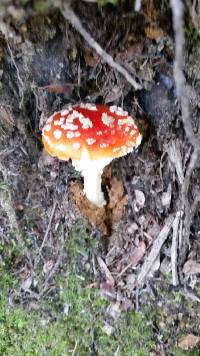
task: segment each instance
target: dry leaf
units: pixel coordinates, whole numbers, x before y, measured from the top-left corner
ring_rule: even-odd
[[[105,323],[105,324],[102,328],[103,332],[109,336],[111,336],[114,332],[114,327],[109,324],[106,322]]]
[[[48,260],[50,261],[45,262],[43,266],[43,273],[46,274],[51,271],[54,265],[53,261],[52,260]]]
[[[39,87],[39,89],[46,90],[50,93],[62,94],[66,94],[71,95],[74,87],[78,85],[77,84],[71,83],[51,83],[51,84],[41,87]]]
[[[115,59],[118,61],[129,61],[133,59],[137,55],[141,55],[144,47],[144,44],[142,43],[138,43],[131,46],[124,51],[117,54]]]
[[[128,234],[132,235],[133,234],[137,231],[138,231],[139,227],[138,226],[134,221],[127,229]]]
[[[163,32],[162,29],[159,28],[147,27],[145,28],[145,32],[148,38],[151,39],[155,39],[159,38],[163,36]]]
[[[109,91],[105,97],[105,104],[118,100],[122,95],[122,88],[118,85],[114,86],[113,86],[111,90],[109,90]]]
[[[7,124],[11,126],[14,126],[15,124],[15,122],[12,114],[9,108],[5,107],[1,105],[0,108],[0,122],[4,123],[2,124]]]
[[[102,296],[102,297],[107,298],[113,300],[117,299],[116,298],[116,291],[113,285],[107,282],[102,282],[100,285],[100,292]]]
[[[21,288],[25,291],[29,290],[32,283],[32,278],[30,275],[28,278],[24,280],[21,284]]]
[[[193,260],[189,260],[184,264],[182,272],[186,275],[199,274],[200,272],[200,263],[197,262]]]
[[[139,190],[134,190],[135,195],[134,206],[135,211],[137,212],[142,208],[144,207],[145,201],[145,197],[143,192]]]
[[[131,256],[132,267],[133,267],[137,266],[139,262],[140,262],[144,255],[146,251],[146,246],[144,242],[145,241],[140,241],[139,245],[136,248],[135,247]]]
[[[113,302],[115,303],[111,303],[108,307],[106,311],[108,315],[114,319],[114,320],[118,319],[121,313],[121,309],[120,304],[119,302]]]
[[[91,52],[87,50],[86,52],[85,50],[84,57],[85,61],[87,65],[91,67],[95,67],[98,63],[99,59],[98,55],[93,52]]]
[[[187,350],[192,349],[197,346],[200,340],[200,337],[196,336],[192,334],[189,334],[185,336],[181,338],[181,339],[178,344],[178,347],[182,349],[183,350]]]

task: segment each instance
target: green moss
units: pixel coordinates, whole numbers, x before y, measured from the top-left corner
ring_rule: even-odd
[[[0,352],[5,355],[38,355],[45,354],[52,355],[70,354],[76,345],[76,349],[77,355],[89,355],[94,343],[100,355],[113,354],[118,348],[122,354],[140,356],[148,355],[154,344],[151,340],[151,327],[148,326],[146,318],[141,314],[134,314],[126,315],[117,322],[115,326],[113,335],[109,336],[103,332],[104,320],[105,302],[99,299],[96,292],[82,287],[78,278],[72,276],[66,282],[60,299],[69,304],[69,314],[64,317],[63,312],[55,321],[51,320],[48,322],[46,318],[34,313],[28,314],[20,308],[7,308],[5,302],[1,303],[0,314]]]
[[[59,0],[45,0],[47,1],[41,0],[35,0],[34,3],[34,8],[36,12],[41,13],[45,13],[47,11],[52,10],[52,8],[59,7],[61,6],[61,1]]]
[[[113,355],[118,349],[119,355],[142,356],[149,355],[150,350],[154,347],[152,328],[152,324],[147,321],[151,319],[140,313],[125,313],[116,321],[107,315],[107,311],[108,302],[100,297],[97,290],[92,288],[87,288],[88,284],[92,282],[92,274],[84,270],[84,264],[81,259],[87,254],[89,258],[96,248],[94,241],[89,235],[86,227],[81,220],[73,230],[66,243],[66,250],[68,253],[67,265],[60,277],[57,277],[55,282],[56,290],[55,294],[50,298],[42,301],[39,310],[27,313],[22,307],[14,305],[9,307],[8,300],[9,291],[16,282],[7,270],[11,268],[10,261],[6,260],[6,263],[1,263],[0,276],[0,287],[2,292],[0,299],[0,354],[6,355],[53,355],[71,355],[74,348],[76,347],[76,355],[89,355],[94,347],[97,350],[99,355]],[[110,335],[105,334],[104,327],[107,321],[112,327],[113,333]]]
[[[192,45],[196,44],[198,42],[199,44],[200,38],[198,31],[195,28],[192,23],[189,23],[187,27],[185,29],[185,35],[187,43],[187,44]]]

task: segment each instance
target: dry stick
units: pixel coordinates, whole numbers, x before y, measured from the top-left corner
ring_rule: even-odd
[[[134,8],[136,12],[139,12],[141,8],[141,0],[135,0],[135,3]]]
[[[173,233],[172,237],[171,254],[171,258],[172,276],[172,284],[175,286],[177,286],[179,282],[178,278],[177,267],[177,263],[178,247],[178,243],[179,225],[181,217],[181,211],[176,212],[176,216],[173,222]]]
[[[139,274],[137,278],[137,284],[140,285],[144,282],[149,273],[159,254],[162,247],[162,246],[167,238],[169,233],[172,226],[173,218],[174,220],[173,216],[169,216],[164,226],[155,240],[153,244],[153,246],[150,253],[149,254],[143,265]]]
[[[22,105],[24,98],[24,84],[22,78],[21,78],[19,70],[16,63],[10,46],[8,42],[9,41],[6,41],[8,50],[10,55],[11,60],[16,70],[18,80],[19,84],[19,88],[21,100],[20,99],[19,108],[23,107],[22,106]]]
[[[194,134],[190,117],[189,105],[189,101],[186,93],[185,82],[186,82],[183,71],[184,65],[184,46],[185,42],[184,37],[184,3],[180,0],[170,0],[172,10],[173,18],[173,24],[175,36],[175,50],[174,73],[174,77],[176,85],[177,96],[180,102],[181,106],[182,115],[182,119],[187,137],[194,150],[190,160],[190,163],[183,181],[181,192],[181,199],[182,207],[185,212],[184,228],[185,228],[184,234],[184,238],[182,242],[181,255],[179,256],[180,262],[184,260],[186,252],[187,246],[187,241],[189,240],[190,228],[190,224],[188,227],[187,221],[189,220],[190,212],[190,207],[188,199],[188,191],[190,183],[190,179],[193,171],[195,169],[198,156],[200,149],[200,145],[199,141]]]
[[[198,147],[195,147],[193,152],[191,156],[190,162],[188,166],[187,170],[185,174],[184,183],[182,187],[182,194],[184,198],[185,199],[186,199],[188,190],[189,189],[190,181],[191,176],[194,169],[195,168],[199,153],[199,151]]]
[[[141,89],[141,85],[139,85],[127,71],[125,68],[124,68],[119,64],[113,60],[112,56],[107,53],[94,39],[86,30],[83,26],[80,20],[74,12],[66,3],[63,10],[61,11],[63,16],[79,33],[85,40],[89,45],[91,47],[101,56],[103,60],[125,77],[126,80],[137,90]]]
[[[189,100],[186,93],[186,89],[185,84],[186,82],[183,71],[184,65],[184,46],[185,42],[184,37],[184,19],[183,21],[184,13],[184,5],[182,0],[170,0],[173,16],[173,24],[175,35],[175,51],[174,72],[174,76],[176,87],[177,96],[181,104],[182,119],[187,137],[194,149],[200,149],[200,145],[199,141],[194,134],[190,117],[189,104]]]

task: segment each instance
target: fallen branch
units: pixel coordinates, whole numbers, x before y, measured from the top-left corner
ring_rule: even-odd
[[[182,120],[184,124],[186,134],[191,144],[195,147],[200,147],[199,139],[195,137],[192,126],[191,120],[190,118],[189,101],[188,97],[186,93],[186,88],[185,84],[186,82],[183,70],[184,68],[184,46],[185,42],[184,35],[184,3],[180,0],[170,0],[172,10],[173,18],[173,24],[175,36],[175,49],[174,72],[174,76],[176,87],[176,91],[179,102],[180,100],[182,115]]]
[[[137,285],[139,285],[143,284],[157,258],[164,243],[168,236],[172,226],[173,220],[174,219],[173,216],[170,216],[167,220],[164,226],[155,240],[152,247],[151,251],[145,261],[137,278]]]
[[[90,34],[83,26],[79,18],[69,6],[69,5],[65,4],[63,10],[61,10],[63,16],[79,33],[85,40],[89,45],[91,47],[96,51],[101,58],[113,68],[118,71],[121,75],[123,75],[128,82],[137,90],[141,89],[141,85],[136,82],[126,69],[122,67],[119,63],[115,62],[111,55],[108,54],[94,39]]]
[[[190,204],[188,197],[188,192],[190,184],[192,174],[196,166],[198,156],[200,152],[200,143],[199,138],[196,137],[193,131],[189,107],[189,99],[186,92],[186,82],[183,70],[184,68],[184,46],[185,42],[184,35],[184,2],[181,0],[170,0],[172,10],[173,18],[173,24],[175,36],[175,49],[174,72],[174,77],[176,86],[176,90],[177,96],[181,106],[182,119],[184,126],[185,132],[188,139],[194,150],[191,156],[189,165],[186,172],[181,188],[180,199],[181,197],[181,209],[184,211],[185,215],[183,226],[182,243],[179,260],[179,263],[184,261],[189,241],[191,223]]]

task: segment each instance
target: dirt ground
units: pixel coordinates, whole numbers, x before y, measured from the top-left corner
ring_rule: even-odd
[[[133,1],[124,1],[122,5],[101,7],[94,3],[73,0],[72,8],[85,28],[116,62],[122,65],[141,87],[138,91],[124,78],[98,55],[82,37],[65,19],[56,2],[53,6],[47,1],[45,7],[30,1],[23,3],[11,1],[2,8],[0,20],[0,237],[2,246],[8,245],[11,234],[21,252],[17,258],[11,258],[11,270],[18,279],[13,298],[25,308],[31,308],[31,303],[49,297],[56,277],[62,273],[67,257],[67,251],[63,251],[63,245],[72,228],[84,217],[89,235],[98,242],[95,252],[95,272],[93,276],[93,287],[98,289],[103,297],[118,306],[121,311],[142,311],[145,305],[158,306],[163,310],[162,318],[167,320],[165,328],[170,337],[167,342],[158,341],[158,348],[152,355],[168,355],[168,348],[176,341],[176,334],[170,335],[170,325],[187,335],[200,337],[199,320],[200,286],[199,282],[200,266],[200,162],[198,157],[192,166],[194,148],[183,125],[181,105],[177,97],[173,69],[175,39],[173,31],[171,10],[167,1],[144,1],[139,12],[134,12]],[[82,102],[122,106],[134,117],[143,135],[142,143],[137,150],[125,157],[114,160],[103,172],[103,188],[108,202],[105,208],[97,209],[88,202],[82,193],[83,183],[81,175],[75,171],[70,161],[62,162],[49,156],[44,152],[41,139],[41,129],[49,116],[67,105]],[[190,116],[195,139],[200,140],[200,81],[199,62],[200,48],[198,6],[194,8],[188,1],[184,31],[186,40],[185,53],[185,64],[186,90],[189,101]],[[157,335],[162,332],[162,323],[155,326]],[[182,296],[179,301],[173,301],[173,296],[177,293]],[[189,185],[185,191],[185,180]],[[44,274],[44,265],[48,269]],[[190,309],[190,301],[194,303]]]

